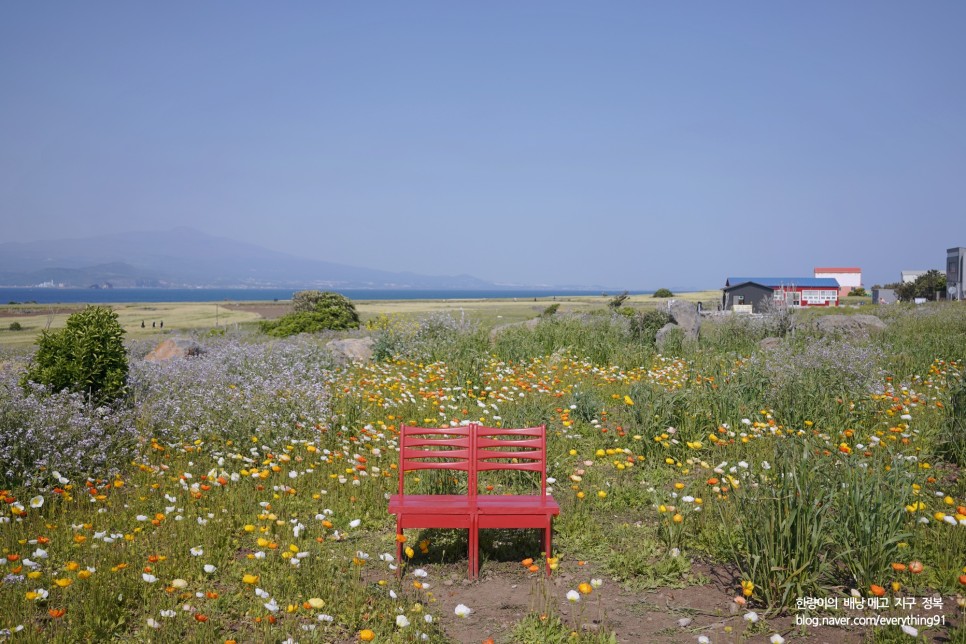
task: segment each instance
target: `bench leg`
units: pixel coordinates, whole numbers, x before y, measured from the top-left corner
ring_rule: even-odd
[[[550,577],[551,571],[549,560],[553,555],[552,552],[552,519],[549,519],[544,531],[545,559],[546,573]]]
[[[403,530],[401,529],[399,521],[397,521],[396,536],[396,563],[397,567],[396,569],[397,577],[401,576],[402,566],[402,542]]]
[[[469,551],[468,555],[469,563],[469,578],[472,580],[478,578],[479,564],[479,538],[478,523],[476,517],[473,517],[469,531]]]

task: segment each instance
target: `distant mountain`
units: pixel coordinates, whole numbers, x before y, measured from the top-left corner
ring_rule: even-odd
[[[14,242],[0,243],[0,286],[33,286],[45,283],[74,287],[162,287],[191,286],[238,287],[351,288],[450,289],[497,289],[502,287],[468,275],[430,276],[406,272],[391,272],[298,257],[222,237],[211,236],[190,228],[181,227],[166,231],[118,233],[81,239],[68,239],[22,243]]]

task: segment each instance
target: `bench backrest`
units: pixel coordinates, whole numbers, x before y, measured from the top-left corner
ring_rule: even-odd
[[[500,470],[537,472],[540,477],[540,495],[546,495],[547,459],[545,425],[535,427],[516,429],[475,426],[475,468],[477,472]]]
[[[404,477],[407,472],[418,470],[441,470],[462,471],[467,473],[468,491],[470,496],[476,496],[476,480],[475,463],[472,457],[475,440],[475,435],[471,426],[464,426],[448,428],[424,428],[401,425],[400,430],[399,495],[405,494]]]
[[[466,472],[468,495],[472,497],[478,495],[478,476],[481,471],[526,471],[538,473],[540,482],[540,494],[545,496],[547,487],[546,438],[545,425],[518,429],[485,427],[477,424],[470,425],[448,428],[424,428],[401,425],[400,433],[399,495],[405,494],[404,478],[406,473],[415,470],[446,470]]]

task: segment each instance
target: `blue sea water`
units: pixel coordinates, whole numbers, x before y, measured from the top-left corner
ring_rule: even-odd
[[[66,304],[86,303],[95,304],[126,303],[260,301],[290,300],[297,289],[263,288],[232,289],[220,288],[132,288],[88,289],[19,287],[2,287],[0,291],[0,304],[15,303]],[[510,290],[421,290],[387,289],[340,289],[340,293],[353,300],[460,299],[524,299],[575,296],[602,296],[600,291],[530,289]],[[646,294],[650,291],[639,291],[632,294]],[[617,291],[608,294],[614,295]]]

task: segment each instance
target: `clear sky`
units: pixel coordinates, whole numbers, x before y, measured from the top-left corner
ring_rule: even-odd
[[[468,273],[487,280],[534,284],[600,284],[636,290],[661,287],[720,288],[728,275],[803,276],[817,266],[862,266],[866,284],[898,280],[900,269],[944,268],[946,247],[966,246],[966,6],[961,0],[760,2],[421,2],[221,2],[3,2],[0,11],[0,242],[68,238],[118,231],[167,229],[183,225],[307,257],[367,267],[435,274]]]

